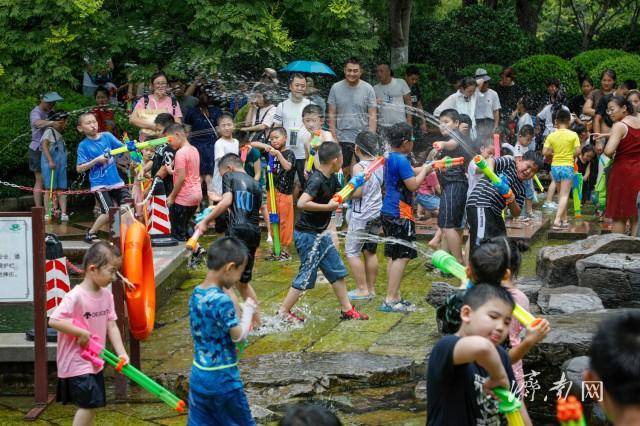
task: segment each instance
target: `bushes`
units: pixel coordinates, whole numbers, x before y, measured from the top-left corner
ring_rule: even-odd
[[[622,50],[614,49],[596,49],[581,53],[572,58],[570,61],[574,66],[579,77],[589,76],[591,70],[595,68],[600,63],[608,59],[628,54]],[[593,82],[599,81],[599,78]]]
[[[582,50],[582,38],[580,32],[572,28],[562,29],[562,27],[559,31],[548,34],[542,41],[541,51],[554,54],[568,60]]]
[[[618,84],[628,79],[640,80],[640,56],[638,55],[627,54],[618,57],[605,60],[601,62],[593,68],[589,74],[592,79],[596,82],[600,82],[601,73],[607,69],[612,69],[616,71]]]
[[[485,69],[490,77],[492,82],[496,82],[500,79],[499,75],[504,67],[500,65],[485,63],[479,64],[472,64],[458,70],[457,75],[458,78],[469,77],[473,77],[477,68],[481,68]]]
[[[575,69],[571,63],[555,55],[534,55],[516,62],[513,66],[517,76],[518,83],[524,86],[534,95],[540,95],[546,93],[546,83],[549,78],[558,78],[565,88],[567,97],[576,96],[579,92],[578,80],[576,77]]]
[[[406,68],[411,65],[416,66],[420,72],[421,76],[418,85],[422,93],[422,105],[427,109],[438,104],[442,99],[448,95],[450,91],[450,87],[447,81],[442,74],[435,69],[436,68],[429,64],[408,64],[394,69],[394,75],[398,78],[404,78]]]

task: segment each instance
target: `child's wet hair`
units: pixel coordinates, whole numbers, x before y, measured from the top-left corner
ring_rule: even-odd
[[[110,94],[108,89],[104,86],[98,86],[95,91],[94,93],[94,97],[96,97],[99,92],[103,93],[108,99],[110,96]]]
[[[457,110],[453,109],[445,109],[440,113],[439,118],[447,117],[453,121],[454,122],[459,122],[460,120],[460,115]]]
[[[583,133],[588,131],[587,127],[584,124],[575,122],[575,123],[572,124],[571,129],[573,131],[579,135]]]
[[[313,114],[318,115],[322,118],[324,118],[324,113],[321,107],[317,105],[313,104],[308,104],[310,105],[305,106],[302,112],[302,117]]]
[[[226,112],[224,112],[220,114],[218,118],[218,124],[220,124],[220,121],[224,119],[227,119],[232,121],[233,123],[234,119],[233,117],[230,113]]]
[[[611,396],[615,403],[624,406],[636,405],[640,404],[640,330],[638,326],[640,322],[640,311],[628,311],[608,318],[600,323],[591,343],[589,353],[591,370],[595,372],[603,383],[605,391]]]
[[[389,144],[393,147],[397,148],[401,147],[404,142],[412,140],[413,130],[411,126],[405,122],[399,122],[392,125],[388,132]]]
[[[595,154],[595,148],[594,146],[590,144],[585,144],[581,149],[581,154],[583,154],[583,155],[590,152]]]
[[[476,284],[466,291],[462,301],[462,305],[468,305],[474,310],[478,309],[490,301],[496,299],[504,302],[509,305],[511,310],[515,307],[515,303],[510,293],[503,287],[481,282],[480,284]]]
[[[518,275],[522,259],[521,253],[528,250],[529,246],[521,239],[514,239],[504,236],[494,237],[487,241],[503,246],[507,262],[507,266],[511,273],[512,278]]]
[[[154,124],[158,124],[164,128],[166,128],[171,125],[176,123],[175,118],[169,113],[159,113],[154,120]]]
[[[370,131],[361,131],[357,136],[355,141],[355,145],[361,150],[365,153],[374,156],[377,150],[379,145],[380,147],[381,137],[376,134]]]
[[[469,264],[475,276],[475,281],[499,286],[509,265],[505,253],[504,244],[499,244],[489,240],[484,240],[471,254],[469,260]]]
[[[466,114],[459,114],[459,120],[458,118],[459,124],[468,124],[470,131],[473,125],[473,124],[472,120],[470,116]]]
[[[342,153],[340,145],[336,143],[332,142],[323,142],[318,149],[318,159],[321,164],[327,164],[333,160],[339,158]]]
[[[268,130],[268,134],[270,137],[273,133],[277,133],[285,137],[287,136],[287,133],[285,128],[281,126],[274,126],[276,127],[272,127]]]
[[[243,264],[246,260],[248,256],[248,251],[243,242],[236,238],[232,237],[222,237],[213,242],[209,247],[207,253],[207,266],[209,270],[215,271],[219,270],[229,263],[233,263],[236,267]]]
[[[541,170],[544,165],[544,159],[541,153],[537,151],[529,150],[522,157],[523,161],[531,161],[536,166],[537,170]]]
[[[569,124],[571,120],[571,113],[565,109],[561,108],[560,107],[555,114],[554,119],[557,122],[563,124]]]
[[[80,114],[77,119],[77,125],[80,126],[85,118],[92,116],[95,118],[95,114],[94,114],[91,112],[86,112],[81,114]]]
[[[526,124],[521,127],[518,133],[518,136],[524,136],[522,137],[529,136],[533,137],[534,133],[534,129],[532,125]]]
[[[324,406],[313,404],[298,404],[289,408],[284,417],[279,421],[279,426],[342,426],[342,423],[336,415]]]
[[[179,123],[173,123],[166,127],[165,128],[163,133],[166,135],[171,135],[179,133],[186,133],[186,131],[183,125]]]
[[[90,266],[93,265],[99,269],[108,264],[114,262],[119,263],[119,254],[117,248],[109,242],[100,241],[91,245],[85,254],[83,260],[83,268],[86,272]]]
[[[228,153],[223,156],[220,160],[218,166],[219,170],[223,170],[230,166],[238,168],[242,168],[243,164],[242,160],[237,154],[233,153]]]

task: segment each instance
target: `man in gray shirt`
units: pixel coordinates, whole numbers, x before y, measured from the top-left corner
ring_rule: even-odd
[[[484,140],[492,134],[496,132],[500,121],[500,111],[501,107],[498,95],[494,90],[489,88],[489,84],[490,78],[485,69],[478,68],[475,73],[475,79],[479,82],[478,89],[476,93],[476,111],[475,109],[476,130],[479,140]]]
[[[375,133],[377,125],[376,97],[373,87],[368,83],[360,79],[362,72],[362,66],[357,58],[349,58],[346,63],[344,69],[345,79],[333,85],[330,91],[328,101],[328,120],[329,128],[334,138],[340,143],[343,154],[343,170],[346,176],[350,176],[352,163],[354,159],[354,149],[356,137],[361,131],[368,130]]]

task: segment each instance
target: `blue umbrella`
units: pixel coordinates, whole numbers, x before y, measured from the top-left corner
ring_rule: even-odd
[[[328,75],[332,76],[336,76],[335,72],[328,66],[321,62],[301,60],[297,60],[290,63],[285,67],[280,70],[280,72],[289,73],[300,72],[298,73],[319,74]]]

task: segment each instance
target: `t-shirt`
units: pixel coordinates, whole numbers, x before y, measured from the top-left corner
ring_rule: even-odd
[[[171,148],[170,144],[166,144],[157,149],[153,159],[152,167],[151,171],[151,175],[155,177],[158,172],[163,165],[169,168],[173,168],[174,164],[175,150]],[[167,174],[162,180],[164,185],[166,195],[170,194],[173,189],[173,177],[171,174]]]
[[[412,107],[416,108],[419,102],[421,102],[422,98],[422,94],[418,84],[414,84],[414,85],[410,87],[410,91]]]
[[[275,188],[279,193],[289,195],[293,193],[293,189],[296,170],[295,169],[295,154],[290,149],[286,149],[280,152],[287,162],[291,163],[292,166],[290,170],[285,170],[279,161],[277,157],[274,157],[274,168],[273,172],[274,174],[273,179]]]
[[[165,96],[160,102],[153,93],[152,95],[148,95],[148,102],[145,108],[145,99],[143,96],[136,104],[133,113],[146,121],[153,122],[159,113],[169,113],[175,118],[182,118],[183,116],[180,104],[169,96]],[[141,129],[139,138],[142,142],[155,133],[153,130],[147,129]]]
[[[340,189],[340,185],[335,175],[327,177],[320,170],[314,170],[308,178],[304,192],[310,195],[315,203],[322,204],[327,204],[332,198],[335,193]],[[331,219],[332,211],[311,211],[303,210],[294,226],[297,231],[312,233],[316,234],[324,232],[327,228]]]
[[[296,159],[305,159],[306,155],[304,145],[305,138],[304,133],[308,133],[302,121],[302,110],[312,102],[308,99],[304,98],[299,102],[294,102],[290,96],[284,101],[279,103],[276,109],[273,121],[280,124],[281,122],[287,133],[287,147],[294,152]]]
[[[190,126],[189,142],[196,147],[205,146],[209,144],[213,147],[213,145],[218,138],[215,128],[218,124],[218,119],[222,111],[216,106],[209,106],[208,108],[209,117],[205,116],[198,107],[191,108],[187,110],[184,120],[184,123]],[[198,132],[198,134],[194,134],[194,132]]]
[[[384,179],[384,167],[379,167],[371,173],[370,177],[365,183],[362,188],[362,196],[359,198],[352,198],[352,207],[351,220],[367,221],[379,217],[382,204],[382,186]],[[357,163],[365,169],[371,164],[373,160],[364,160]]]
[[[493,119],[493,112],[497,110],[501,109],[500,101],[498,95],[494,90],[489,88],[485,93],[479,90],[476,92],[477,98],[477,102],[475,116],[476,119]]]
[[[236,349],[230,335],[230,329],[239,325],[232,299],[216,286],[205,289],[196,286],[189,301],[189,308],[191,333],[194,344],[194,363],[205,368],[228,366],[230,367],[211,371],[203,370],[193,365],[189,384],[191,389],[206,395],[220,395],[242,387],[239,371],[236,365],[237,361]]]
[[[244,168],[246,172],[250,177],[255,178],[255,171],[254,166],[255,162],[260,160],[261,156],[260,152],[257,148],[251,147],[248,151],[244,160]],[[241,153],[242,156],[242,150]],[[262,181],[262,175],[261,178]]]
[[[422,195],[436,195],[436,189],[439,184],[436,173],[432,171],[427,175],[425,179],[421,184],[417,192]]]
[[[183,114],[188,113],[189,109],[197,107],[198,103],[198,98],[189,95],[185,95],[177,99],[177,101]]]
[[[514,320],[510,323],[509,334],[509,339],[510,347],[516,347],[521,343],[523,334],[526,334],[526,328],[518,321]],[[530,311],[530,305],[529,300],[525,294],[520,290],[516,288],[506,288],[512,296],[515,302],[528,312]],[[513,370],[518,386],[517,390],[524,389],[524,373],[522,360],[520,360],[512,365]]]
[[[577,148],[580,148],[580,143],[579,136],[575,132],[568,129],[559,129],[548,135],[544,144],[544,148],[551,148],[553,151],[553,155],[552,166],[573,166],[574,162],[574,154]]]
[[[229,140],[221,138],[216,141],[215,146],[215,159],[213,179],[213,190],[218,194],[222,194],[222,178],[218,169],[218,165],[221,158],[225,155],[229,153],[233,153],[239,156],[239,144],[238,140],[234,139]]]
[[[465,364],[454,365],[453,360],[454,349],[461,337],[454,335],[449,335],[441,338],[433,348],[427,362],[427,426],[476,425],[500,426],[502,416],[498,410],[498,401],[484,391],[483,385],[490,375],[484,369],[474,362]],[[515,380],[508,354],[503,348],[498,346],[497,350],[511,384]]]
[[[413,200],[413,196],[412,192],[408,190],[404,183],[405,180],[415,176],[413,169],[406,155],[398,152],[390,152],[384,164],[384,180],[386,184],[386,190],[381,211],[381,214],[397,218],[405,218],[413,220],[412,208]]]
[[[94,293],[86,290],[78,284],[65,295],[62,301],[49,318],[57,320],[82,320],[92,335],[98,336],[104,345],[106,338],[108,321],[116,321],[117,317],[114,307],[113,297],[110,290],[103,288]],[[97,367],[92,363],[82,358],[81,354],[83,349],[77,342],[76,337],[63,333],[58,332],[57,345],[57,374],[59,378],[66,378],[79,376],[85,374],[95,374],[101,371],[103,367]]]
[[[115,112],[111,108],[107,107],[96,107],[91,111],[94,115],[98,123],[98,132],[110,132],[116,134]]]
[[[505,198],[501,195],[491,181],[486,177],[482,177],[477,184],[467,199],[467,206],[474,206],[480,208],[489,208],[499,216],[506,205]],[[497,176],[504,175],[505,178],[514,195],[516,201],[522,208],[525,198],[525,190],[523,182],[518,179],[515,160],[510,156],[504,156],[495,159],[495,166],[494,171]]]
[[[85,137],[78,146],[77,151],[77,166],[86,163],[100,156],[104,155],[105,151],[109,151],[113,149],[122,147],[124,145],[119,141],[109,132],[103,132],[97,134],[97,139],[92,139]],[[89,170],[89,178],[92,192],[99,189],[116,189],[125,185],[118,173],[116,162],[114,157],[110,157],[107,162],[103,164],[97,163]]]
[[[440,183],[443,188],[447,185],[453,182],[462,182],[466,184],[467,180],[464,167],[450,167],[443,170],[438,170],[437,173]],[[443,149],[436,154],[436,159],[439,160],[448,156],[454,158],[463,157],[466,165],[469,158],[469,153],[464,148],[460,142],[458,142],[456,148],[449,150]],[[455,134],[465,143],[467,147],[471,147],[472,144],[469,138],[462,135],[455,130]],[[458,139],[452,137],[453,141]]]
[[[66,148],[64,139],[62,134],[61,134],[55,129],[49,126],[44,132],[40,142],[42,147],[42,141],[47,140],[48,142],[48,149],[51,155],[56,162],[56,158],[61,158],[57,155],[62,154],[66,160]]]
[[[516,132],[518,135],[523,126],[528,125],[532,126],[533,128],[533,120],[531,116],[528,112],[526,112],[520,116],[517,121],[516,130]]]
[[[468,98],[459,90],[447,97],[434,111],[433,115],[439,117],[442,112],[447,109],[455,109],[460,114],[466,114],[472,119],[472,136],[475,136],[476,118],[477,94],[480,90],[476,90],[472,96]]]
[[[544,124],[543,133],[543,138],[550,134],[552,132],[556,130],[554,126],[553,114],[552,110],[554,105],[548,104],[542,109],[538,115],[538,120],[543,120]],[[562,109],[563,109],[569,112],[569,110],[566,106],[562,105]]]
[[[467,197],[468,198],[477,184],[483,176],[482,172],[478,173],[478,169],[474,161],[470,161],[467,171],[468,178],[468,182]]]
[[[262,200],[262,193],[259,184],[252,178],[248,174],[240,172],[228,172],[222,177],[223,193],[231,193],[233,197],[233,203],[228,211],[228,228],[251,228],[259,232],[260,209]]]
[[[40,120],[47,120],[49,112],[41,110],[39,106],[36,106],[30,113],[30,123],[31,127],[32,137],[29,148],[33,150],[40,150],[40,143],[44,129],[36,127],[35,123]]]
[[[328,104],[333,106],[336,111],[336,135],[340,143],[355,143],[356,135],[364,130],[368,130],[369,118],[369,108],[376,108],[376,95],[372,86],[367,82],[360,80],[356,86],[350,86],[346,80],[342,80],[331,87],[328,99]]]
[[[255,107],[251,109],[251,114],[247,117],[247,121],[250,123],[250,127],[260,124],[264,124],[268,128],[272,126],[274,121],[276,109],[275,105],[268,105],[261,108],[259,107]],[[259,140],[264,135],[264,131],[257,132],[253,132],[250,136],[250,140],[253,141]]]
[[[392,78],[388,84],[384,84],[380,83],[374,86],[375,95],[382,103],[378,105],[378,123],[382,126],[389,126],[401,122],[406,122],[406,112],[404,100],[404,96],[410,94],[411,90],[404,79]]]
[[[182,186],[175,199],[175,203],[184,206],[195,206],[199,205],[202,198],[202,192],[199,172],[200,166],[200,157],[197,149],[190,145],[186,145],[177,150],[175,155],[173,180],[174,186],[177,179],[177,170],[184,170],[185,178]]]

